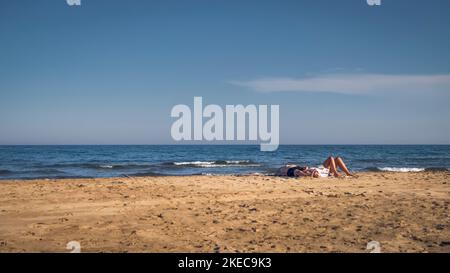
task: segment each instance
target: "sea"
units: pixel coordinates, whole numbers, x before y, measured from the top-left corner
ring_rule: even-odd
[[[200,175],[228,175],[257,174],[271,175],[281,166],[289,163],[313,167],[320,166],[328,156],[341,156],[351,171],[356,172],[370,171],[381,172],[405,172],[450,171],[450,145],[282,145],[276,152],[261,152],[259,145],[82,145],[40,146],[0,146],[0,179],[74,178],[123,177]]]

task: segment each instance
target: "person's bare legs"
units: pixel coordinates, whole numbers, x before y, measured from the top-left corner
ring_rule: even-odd
[[[331,175],[332,173],[335,177],[339,177],[341,176],[337,170],[336,165],[335,159],[334,158],[330,156],[323,164],[325,168],[329,168]]]
[[[341,157],[336,157],[334,160],[336,165],[347,175],[349,176],[353,176],[347,168]]]

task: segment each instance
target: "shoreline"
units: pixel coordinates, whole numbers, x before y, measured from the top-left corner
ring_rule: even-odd
[[[69,177],[71,176],[65,177],[35,177],[13,178],[4,178],[0,177],[0,183],[7,182],[19,182],[44,180],[47,181],[72,180],[107,179],[115,179],[122,178],[127,179],[156,178],[179,177],[202,177],[206,176],[217,177],[238,177],[255,176],[274,177],[298,179],[302,179],[303,178],[287,177],[282,177],[278,176],[274,173],[263,173],[259,172],[249,173],[206,173],[186,174],[166,174],[144,175],[140,176],[128,175],[113,176],[97,177],[94,176],[90,177]],[[443,168],[413,168],[415,167],[408,168],[396,168],[399,169],[412,169],[410,170],[370,170],[356,171],[353,173],[358,175],[363,174],[405,174],[409,173],[413,174],[422,173],[446,173],[450,174],[450,169],[442,167]],[[384,169],[397,169],[393,168],[387,167]],[[413,170],[415,169],[422,169],[420,170]]]
[[[450,221],[448,215],[450,199],[450,173],[442,171],[409,173],[371,172],[358,173],[359,178],[287,178],[263,175],[238,175],[164,176],[62,179],[0,180],[0,252],[68,252],[65,247],[69,241],[80,241],[82,252],[366,252],[367,243],[374,240],[380,242],[382,252],[450,252]]]

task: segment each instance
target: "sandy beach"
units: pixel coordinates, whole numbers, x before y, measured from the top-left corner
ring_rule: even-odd
[[[0,252],[68,252],[65,245],[70,241],[80,242],[82,252],[366,252],[367,243],[374,240],[380,242],[381,252],[450,252],[450,220],[449,216],[450,190],[450,172],[388,173],[361,173],[358,178],[290,179],[262,176],[194,176],[130,178],[15,180],[0,181]]]

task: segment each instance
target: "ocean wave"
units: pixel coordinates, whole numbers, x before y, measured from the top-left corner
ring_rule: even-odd
[[[434,171],[439,172],[446,171],[450,171],[450,168],[440,167],[429,167],[431,168],[426,168],[425,171],[429,171],[432,172]]]
[[[71,168],[92,169],[96,170],[115,169],[128,169],[145,168],[151,166],[148,164],[128,164],[124,163],[124,164],[120,163],[116,164],[108,163],[58,163],[58,164],[39,166],[35,166],[37,167],[64,168]]]
[[[417,168],[399,167],[384,167],[380,168],[377,168],[381,171],[386,172],[401,172],[405,173],[410,172],[421,172],[426,171],[426,168]]]
[[[392,167],[370,167],[362,169],[362,171],[373,172],[401,172],[405,173],[410,172],[443,172],[450,171],[450,168],[442,167]]]
[[[35,169],[37,170],[32,170],[18,171],[14,172],[14,174],[25,175],[30,174],[42,176],[45,175],[49,175],[53,176],[55,175],[59,175],[63,176],[67,174],[67,173],[61,170],[57,169]]]
[[[257,167],[262,165],[253,162],[249,160],[217,160],[215,161],[195,161],[173,162],[167,164],[170,165],[185,167],[209,168],[228,167]]]
[[[0,175],[4,175],[14,173],[12,171],[8,170],[0,169]]]
[[[65,178],[76,177],[72,175],[60,170],[54,169],[40,169],[34,170],[32,169],[30,170],[11,171],[7,170],[0,170],[0,179],[9,178],[29,179],[42,178]]]
[[[158,173],[149,171],[145,172],[143,172],[131,174],[129,176],[135,177],[139,177],[154,176],[168,176],[170,175]]]
[[[94,165],[96,166],[92,166],[89,168],[98,169],[117,169],[121,170],[132,169],[143,169],[148,168],[153,166],[154,165],[146,164],[104,164],[102,165],[98,164]]]

